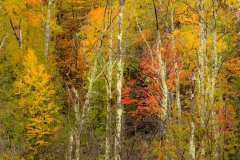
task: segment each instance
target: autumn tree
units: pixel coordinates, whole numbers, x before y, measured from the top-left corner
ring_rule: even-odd
[[[17,119],[22,123],[18,124],[23,127],[25,131],[24,136],[29,143],[29,156],[33,158],[34,157],[42,157],[44,149],[48,144],[48,142],[51,136],[56,136],[56,132],[60,130],[59,123],[59,110],[61,109],[54,101],[54,97],[55,91],[53,83],[51,81],[51,75],[47,74],[44,65],[40,63],[35,55],[33,50],[29,49],[27,54],[24,56],[24,60],[23,65],[24,68],[21,75],[19,75],[17,80],[15,83],[16,95],[19,100],[16,110],[19,112],[15,114],[22,114],[25,118],[21,119]],[[18,116],[17,118],[22,118]]]

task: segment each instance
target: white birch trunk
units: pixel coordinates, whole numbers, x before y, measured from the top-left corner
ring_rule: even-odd
[[[0,46],[0,50],[1,50],[5,42],[9,35],[8,32],[3,39]]]
[[[83,128],[84,125],[90,109],[90,101],[92,96],[93,90],[93,85],[97,78],[97,71],[98,57],[100,53],[102,45],[102,42],[106,33],[107,28],[105,28],[100,38],[100,43],[97,49],[96,56],[94,60],[93,68],[92,69],[90,73],[91,73],[91,75],[89,79],[89,84],[84,105],[83,104],[81,115],[80,113],[79,106],[80,108],[79,101],[79,94],[77,90],[76,90],[74,86],[72,86],[72,91],[74,94],[74,102],[73,107],[74,105],[75,119],[75,141],[76,148],[75,153],[75,160],[79,160],[80,158],[80,142],[81,138],[80,138]]]
[[[162,58],[161,45],[161,39],[160,32],[161,31],[157,30],[157,42],[156,40],[157,46],[157,51],[158,63],[160,68],[159,70],[159,74],[158,72],[161,82],[162,99],[161,102],[161,112],[162,110],[161,119],[164,121],[166,121],[167,117],[168,95],[168,89],[166,79],[166,65]]]
[[[112,13],[110,13],[110,31],[109,48],[109,63],[107,76],[106,80],[107,96],[107,107],[106,124],[106,139],[105,150],[106,148],[105,155],[105,160],[110,160],[111,156],[111,123],[111,119],[112,101],[112,69],[113,65],[112,58]],[[110,2],[111,4],[111,1]]]
[[[190,138],[190,149],[189,147],[190,151],[190,154],[191,158],[189,159],[193,160],[197,159],[195,157],[195,151],[196,153],[195,149],[196,151],[194,140],[194,136],[195,132],[194,134],[195,130],[195,126],[194,122],[191,122],[190,129],[191,127]]]
[[[174,57],[174,68],[176,76],[176,101],[177,107],[178,117],[178,121],[180,121],[181,117],[181,108],[180,93],[179,77],[179,71],[177,57],[175,44],[175,40],[174,35],[171,39],[172,45],[172,50]],[[172,1],[170,0],[170,7],[172,7],[171,14],[171,28],[172,32],[173,32],[175,28],[174,27],[174,10],[172,5]]]
[[[75,143],[76,147],[75,154],[75,159],[78,160],[80,159],[80,138],[84,124],[85,124],[86,118],[88,114],[90,107],[90,101],[92,94],[93,86],[97,72],[97,60],[98,56],[97,55],[94,61],[94,64],[93,69],[91,73],[90,83],[88,89],[85,102],[83,106],[83,109],[81,114],[80,115],[79,106],[79,94],[77,90],[76,90],[74,86],[72,87],[72,91],[74,94],[74,104],[73,104],[75,115],[75,127],[76,125],[75,134]]]
[[[75,156],[76,160],[79,160],[80,156],[80,124],[81,126],[80,121],[80,115],[79,106],[80,108],[79,103],[79,94],[73,85],[72,90],[72,91],[74,94],[73,104],[75,116],[75,148],[76,146],[75,152]]]
[[[202,0],[198,0],[199,4],[199,10],[198,8],[199,14],[199,25],[200,29],[199,34],[199,40],[200,42],[198,50],[198,64],[199,68],[198,71],[199,73],[198,84],[200,100],[199,109],[200,112],[201,126],[203,128],[205,127],[206,109],[205,99],[206,95],[205,91],[206,87],[205,82],[205,78],[204,69],[206,64],[204,60],[206,55],[206,37],[205,24],[203,19],[204,17],[204,5]],[[204,134],[202,139],[201,146],[201,156],[204,157],[205,157],[206,151],[206,145],[204,141],[205,140],[205,136]]]
[[[19,48],[22,49],[23,47],[23,42],[22,33],[22,29],[20,24],[21,20],[19,23],[18,30],[19,28],[19,34],[18,32],[19,36],[18,35],[19,38]]]
[[[45,58],[47,61],[48,57],[49,49],[49,44],[51,32],[51,25],[50,27],[51,19],[51,11],[53,3],[53,0],[48,0],[47,5],[47,14],[45,19],[43,4],[41,5],[42,9],[43,18],[44,28],[44,52]]]
[[[220,149],[218,145],[219,132],[217,128],[217,121],[216,116],[215,118],[216,113],[214,110],[214,105],[215,97],[214,99],[215,92],[215,88],[217,75],[219,70],[219,63],[218,65],[219,59],[217,53],[217,14],[218,2],[214,0],[212,0],[213,6],[213,22],[214,20],[213,27],[212,44],[212,71],[211,82],[210,99],[210,107],[211,105],[213,109],[212,113],[213,119],[213,126],[215,145],[215,158],[218,158],[220,155]]]
[[[72,156],[73,146],[73,136],[72,132],[69,136],[68,150],[67,160],[72,160]]]
[[[157,51],[156,49],[158,61],[159,67],[158,74],[161,81],[161,90],[162,94],[161,105],[161,112],[162,110],[161,116],[161,120],[164,122],[166,122],[167,117],[168,101],[168,89],[166,79],[166,65],[162,57],[162,53],[161,48],[162,46],[161,37],[159,25],[158,15],[155,3],[155,1],[153,0],[154,10],[155,10],[156,28],[156,37]],[[162,3],[161,0],[160,0],[160,4]],[[165,126],[162,127],[165,128]]]
[[[197,159],[195,157],[196,153],[196,149],[194,141],[195,133],[195,110],[196,106],[195,89],[196,79],[195,75],[195,71],[193,68],[191,80],[192,81],[191,88],[191,116],[190,133],[190,145],[189,149],[191,158],[189,159],[193,160]]]
[[[124,0],[119,0],[119,6],[118,25],[118,42],[117,51],[118,57],[117,70],[117,103],[116,122],[116,126],[115,145],[115,160],[119,160],[122,158],[120,157],[121,151],[121,137],[123,122],[123,106],[121,101],[122,93],[122,89],[123,71],[123,67],[124,65],[122,59],[122,34],[123,16],[123,12],[122,12]]]

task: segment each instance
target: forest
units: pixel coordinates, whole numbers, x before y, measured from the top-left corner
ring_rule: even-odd
[[[240,160],[240,0],[0,0],[0,160],[180,160]]]

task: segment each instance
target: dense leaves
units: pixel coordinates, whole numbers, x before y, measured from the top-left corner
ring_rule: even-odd
[[[0,5],[0,137],[0,159],[105,159],[194,159],[239,159],[240,133],[239,129],[240,107],[240,78],[239,29],[240,23],[239,2],[235,0],[220,1],[216,0],[179,1],[169,0],[152,1],[146,0],[115,1],[109,0],[21,0],[3,0]],[[120,79],[123,72],[123,81]]]

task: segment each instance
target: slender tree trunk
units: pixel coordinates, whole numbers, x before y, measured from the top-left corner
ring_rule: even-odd
[[[83,109],[81,114],[80,115],[79,106],[80,108],[79,101],[79,94],[77,90],[76,90],[74,86],[72,87],[72,91],[74,94],[74,104],[73,104],[75,115],[75,127],[76,125],[75,134],[75,144],[76,148],[75,153],[75,159],[78,160],[80,159],[80,138],[84,124],[85,124],[86,118],[88,114],[90,107],[90,101],[92,94],[93,86],[97,72],[97,56],[94,61],[94,64],[93,69],[91,73],[90,83],[88,89],[85,102],[83,106]]]
[[[98,47],[97,46],[96,56],[94,60],[93,66],[91,71],[91,75],[89,79],[89,84],[87,92],[86,97],[81,114],[80,115],[79,109],[80,105],[79,104],[79,94],[77,90],[76,90],[74,86],[72,86],[72,91],[74,94],[74,102],[75,120],[76,118],[75,127],[76,125],[75,134],[75,141],[76,145],[75,156],[75,160],[79,160],[80,158],[80,138],[83,128],[84,125],[90,109],[90,101],[92,96],[93,90],[93,85],[97,78],[97,74],[98,58],[100,54],[101,48],[103,43],[102,43],[106,33],[107,29],[107,27],[106,26],[100,38],[100,43]]]
[[[12,21],[12,19],[10,19],[10,23],[16,39],[17,40],[19,45],[19,49],[22,49],[23,45],[22,33],[21,20],[20,18],[19,23],[17,27],[15,27]]]
[[[237,47],[238,51],[237,52],[239,57],[240,53],[240,0],[238,0],[237,13],[237,20],[238,24],[237,22],[238,28],[238,46]]]
[[[22,31],[21,25],[19,24],[18,29],[19,31],[19,48],[22,49],[23,48],[23,44]],[[20,23],[22,21],[18,22]]]
[[[162,94],[161,105],[161,112],[162,110],[161,116],[161,120],[162,120],[164,125],[165,125],[167,117],[168,103],[169,99],[168,94],[168,88],[166,78],[167,74],[166,73],[166,64],[162,57],[162,50],[161,52],[162,44],[160,31],[159,24],[158,15],[156,7],[154,0],[153,0],[154,10],[155,10],[156,26],[156,34],[157,54],[158,61],[159,67],[158,75],[159,75],[161,82],[161,90]],[[162,126],[163,128],[163,133],[165,133],[165,130],[166,126]]]
[[[218,144],[219,132],[217,128],[217,124],[216,113],[214,110],[214,105],[215,97],[214,99],[215,92],[216,80],[219,69],[218,62],[219,61],[217,53],[217,14],[218,2],[214,0],[212,0],[213,10],[213,27],[212,44],[212,72],[211,81],[210,98],[210,106],[212,106],[212,110],[213,122],[212,121],[214,135],[215,145],[215,158],[218,158],[220,155],[220,149]]]
[[[80,118],[79,103],[79,94],[73,85],[72,90],[73,94],[74,93],[73,105],[75,114],[75,148],[76,146],[75,152],[75,156],[76,160],[79,160],[80,156],[80,131],[81,133],[80,126],[81,126],[80,122]]]
[[[195,160],[196,159],[195,157],[196,151],[194,139],[195,135],[195,115],[196,101],[195,94],[196,96],[195,89],[196,79],[195,74],[195,70],[194,68],[192,72],[191,83],[192,83],[191,86],[191,116],[190,133],[190,146],[189,148],[190,152],[191,160]]]
[[[0,50],[1,50],[5,42],[9,35],[8,32],[3,39],[0,46]]]
[[[176,76],[176,101],[177,107],[178,117],[178,121],[180,121],[181,117],[181,106],[180,93],[179,76],[179,71],[177,57],[176,49],[175,44],[175,40],[174,35],[171,39],[172,45],[172,50],[174,57],[174,68]],[[172,8],[171,13],[171,28],[172,32],[173,32],[175,28],[174,27],[174,9],[172,5],[172,0],[170,0],[170,7]]]
[[[217,32],[216,34],[217,28],[216,29],[217,25],[217,11],[216,13],[217,2],[214,0],[212,0],[213,4],[213,19],[214,17],[213,22],[214,20],[213,27],[212,44],[212,70],[211,83],[210,100],[210,106],[212,106],[214,102],[214,97],[215,89],[216,79],[218,71],[218,63],[217,46],[217,36],[216,38]]]
[[[111,119],[112,101],[112,69],[113,65],[112,58],[112,10],[110,9],[110,31],[109,48],[109,62],[108,71],[106,79],[107,97],[107,107],[106,124],[106,141],[105,148],[106,146],[105,156],[105,160],[110,160],[111,158]],[[111,0],[110,1],[110,6],[111,4]]]
[[[107,85],[107,109],[106,126],[106,148],[105,159],[108,160],[110,159],[111,155],[111,150],[110,152],[111,144],[111,116],[112,100],[112,70],[112,56],[110,52],[109,53],[109,63],[108,74],[107,78],[108,77],[106,81]],[[111,46],[111,43],[110,44]]]
[[[115,160],[120,160],[121,158],[120,153],[121,155],[121,137],[123,122],[123,106],[121,100],[122,94],[122,90],[123,72],[123,67],[124,65],[122,59],[122,37],[123,13],[123,8],[124,2],[123,0],[119,0],[118,3],[119,7],[118,24],[118,37],[117,54],[118,58],[117,69],[117,103],[116,122],[116,126],[115,145]]]
[[[200,29],[199,34],[199,40],[200,42],[198,50],[198,67],[199,67],[198,71],[199,75],[198,82],[198,87],[200,99],[199,110],[200,112],[201,126],[203,130],[205,128],[206,116],[206,107],[205,100],[206,96],[205,89],[206,89],[205,82],[205,75],[204,70],[206,63],[205,64],[206,48],[206,35],[204,17],[204,5],[202,0],[198,0],[199,4],[199,9],[198,7],[199,15],[199,25]],[[205,157],[206,148],[205,139],[205,133],[203,133],[203,136],[201,144],[201,156],[204,157]]]
[[[44,53],[46,61],[48,59],[49,47],[50,38],[51,32],[51,25],[50,27],[51,19],[51,11],[53,3],[54,0],[48,0],[47,3],[47,11],[46,18],[44,14],[45,14],[44,11],[43,4],[41,5],[42,9],[43,18],[44,28]]]
[[[72,156],[73,146],[73,136],[72,132],[69,136],[68,149],[67,160],[72,160]]]

